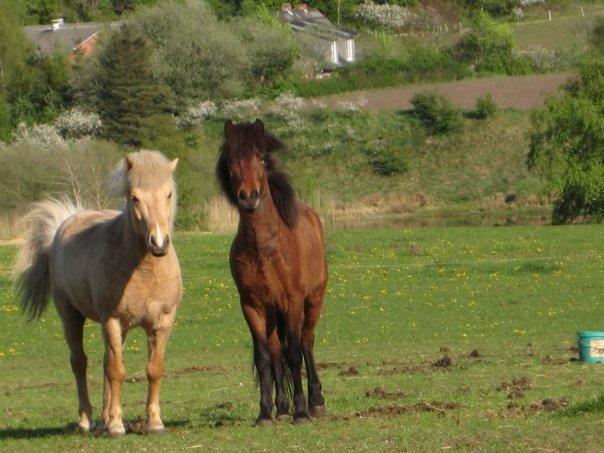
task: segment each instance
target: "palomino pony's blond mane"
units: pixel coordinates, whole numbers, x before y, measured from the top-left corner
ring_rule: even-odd
[[[133,188],[139,188],[143,190],[152,190],[161,186],[167,183],[171,186],[173,194],[172,199],[172,218],[174,218],[176,210],[176,185],[174,181],[173,174],[174,167],[172,162],[165,157],[162,153],[156,151],[146,150],[141,150],[129,154],[121,160],[112,174],[109,179],[109,192],[112,196],[119,197],[127,197]]]

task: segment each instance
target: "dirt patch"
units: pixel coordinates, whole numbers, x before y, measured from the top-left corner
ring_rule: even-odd
[[[479,351],[478,349],[474,349],[469,353],[469,357],[472,358],[478,358],[482,357],[482,355]]]
[[[322,370],[332,368],[338,368],[343,367],[348,365],[346,363],[340,362],[331,361],[329,362],[320,362],[316,364],[317,371],[318,370]]]
[[[531,388],[531,384],[528,378],[522,377],[518,379],[513,379],[511,384],[504,381],[496,390],[501,391],[520,392]]]
[[[215,408],[220,409],[232,410],[234,409],[234,405],[232,402],[226,401],[227,402],[222,402],[215,405]]]
[[[125,422],[124,425],[127,434],[134,434],[143,435],[147,434],[147,425],[146,421],[142,419],[139,419],[132,422]]]
[[[422,373],[428,371],[424,367],[416,366],[396,366],[391,368],[378,370],[377,374],[381,376],[390,376],[400,374],[409,374]]]
[[[355,376],[359,375],[359,373],[358,368],[354,365],[352,365],[347,368],[348,369],[343,370],[338,374],[341,376],[349,377],[351,376]]]
[[[539,403],[532,403],[528,406],[531,410],[542,411],[548,411],[555,410],[567,407],[569,405],[568,401],[564,398],[557,401],[553,399],[548,398]]]
[[[432,402],[421,401],[412,405],[393,404],[389,405],[371,408],[367,410],[358,412],[354,415],[359,418],[370,418],[382,416],[391,416],[409,413],[434,412],[440,415],[444,415],[449,411],[459,409],[461,406],[457,403],[432,401]]]
[[[389,392],[380,387],[373,388],[375,389],[365,391],[365,396],[371,398],[395,399],[405,397],[405,394],[399,390],[393,392]]]
[[[565,358],[555,358],[550,355],[546,355],[541,359],[541,363],[544,364],[556,365],[560,365],[568,363],[569,359]]]
[[[446,369],[450,369],[452,366],[452,359],[447,354],[440,359],[432,363],[432,367],[437,368]]]
[[[508,399],[513,399],[520,398],[524,397],[524,393],[522,391],[516,390],[512,390],[507,396]]]

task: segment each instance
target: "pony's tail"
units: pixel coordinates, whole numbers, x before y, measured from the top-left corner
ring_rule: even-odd
[[[291,371],[287,358],[289,352],[290,344],[287,333],[286,320],[283,313],[278,312],[277,317],[276,324],[278,336],[282,347],[282,367],[286,394],[290,400],[293,399],[293,383]]]
[[[40,318],[48,304],[50,288],[49,269],[49,251],[57,231],[62,222],[79,210],[79,205],[75,205],[67,200],[58,200],[51,199],[34,204],[33,208],[22,220],[26,230],[24,243],[19,248],[13,271],[16,283],[16,288],[22,312],[27,315],[29,321]]]

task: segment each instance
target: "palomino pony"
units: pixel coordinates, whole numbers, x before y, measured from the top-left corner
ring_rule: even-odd
[[[88,318],[101,324],[105,346],[104,367],[104,394],[102,418],[109,435],[117,436],[125,434],[120,401],[121,389],[125,376],[122,353],[126,333],[133,327],[140,326],[146,330],[148,338],[148,358],[147,375],[149,383],[147,406],[147,428],[150,433],[159,433],[165,429],[160,417],[159,397],[160,381],[163,375],[164,351],[181,298],[182,284],[179,262],[169,239],[175,210],[176,196],[173,175],[178,160],[168,161],[160,152],[140,151],[128,155],[120,163],[111,178],[110,189],[127,200],[122,211],[84,211],[69,203],[53,200],[40,202],[26,218],[29,224],[26,240],[20,250],[16,267],[21,307],[32,319],[41,317],[51,295],[62,321],[65,337],[71,353],[71,367],[75,376],[79,401],[79,431],[88,432],[94,425],[86,378],[87,359],[82,345],[84,321]]]
[[[216,169],[217,177],[226,196],[238,209],[240,216],[238,231],[232,245],[230,256],[231,271],[240,295],[241,306],[253,338],[254,358],[261,392],[260,411],[256,426],[273,425],[272,411],[273,380],[276,388],[275,402],[277,420],[289,419],[289,404],[285,389],[285,381],[291,375],[295,408],[294,422],[309,421],[309,414],[318,418],[325,414],[325,403],[313,355],[314,329],[321,315],[327,282],[327,271],[321,222],[317,214],[306,205],[298,201],[285,173],[279,169],[274,153],[283,148],[282,144],[273,136],[265,131],[263,123],[257,119],[255,123],[234,125],[230,120],[225,123],[225,136]],[[302,387],[301,367],[304,358],[308,380],[308,411]]]

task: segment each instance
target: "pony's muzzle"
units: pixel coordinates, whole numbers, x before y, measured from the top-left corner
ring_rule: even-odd
[[[152,233],[149,237],[148,244],[149,250],[153,256],[160,257],[166,255],[168,248],[170,244],[170,239],[168,235],[162,238],[158,238]]]
[[[248,191],[241,189],[238,193],[238,201],[239,205],[244,211],[249,212],[253,212],[257,210],[259,206],[260,202],[260,197],[259,193],[257,189],[253,189]]]

